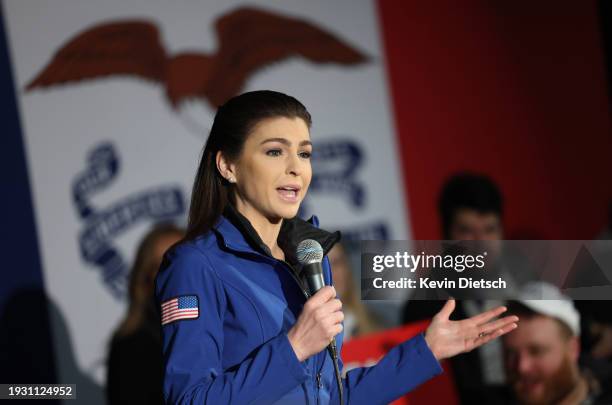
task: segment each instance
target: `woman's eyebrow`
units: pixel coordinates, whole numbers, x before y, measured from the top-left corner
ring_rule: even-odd
[[[269,138],[264,140],[259,144],[262,145],[271,142],[278,142],[286,145],[289,146],[291,145],[291,142],[284,138],[277,137],[273,138]],[[312,142],[309,140],[304,140],[299,143],[299,146],[312,145]]]

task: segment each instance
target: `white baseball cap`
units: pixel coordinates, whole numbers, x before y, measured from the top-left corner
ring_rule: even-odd
[[[516,300],[530,309],[537,313],[558,319],[569,327],[575,336],[580,336],[580,314],[576,309],[571,299],[561,293],[561,291],[554,285],[544,282],[530,282],[521,288]]]

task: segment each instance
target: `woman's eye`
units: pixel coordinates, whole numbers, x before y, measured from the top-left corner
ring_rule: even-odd
[[[271,149],[273,150],[269,150],[265,153],[269,156],[280,156],[282,153],[283,152],[279,149]]]
[[[311,152],[302,152],[298,155],[301,157],[305,159],[310,159],[311,155]]]

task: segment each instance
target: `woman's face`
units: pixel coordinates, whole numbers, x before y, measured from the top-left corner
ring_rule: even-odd
[[[230,165],[230,176],[234,176],[237,193],[236,198],[237,209],[244,215],[251,219],[255,216],[262,216],[274,222],[284,218],[292,218],[296,216],[301,202],[305,196],[311,180],[312,172],[310,159],[312,151],[312,146],[308,127],[302,119],[279,117],[262,120],[256,125],[248,137],[238,160]]]

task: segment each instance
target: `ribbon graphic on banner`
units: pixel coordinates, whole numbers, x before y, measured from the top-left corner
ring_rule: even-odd
[[[367,201],[367,188],[356,179],[359,169],[363,167],[364,154],[360,145],[348,136],[335,139],[317,142],[312,159],[314,169],[310,189],[310,193],[325,193],[329,195],[339,195],[348,202],[350,209],[355,210],[361,210],[365,208]],[[374,222],[341,229],[344,241],[370,240],[389,240],[390,233],[387,225],[383,222],[374,221]],[[302,204],[299,214],[303,219],[309,216],[308,202]]]
[[[123,299],[127,290],[128,268],[118,249],[113,246],[112,241],[137,223],[143,221],[156,221],[169,220],[185,213],[185,199],[179,186],[163,186],[133,194],[103,210],[96,210],[89,201],[91,195],[104,189],[116,178],[120,169],[120,160],[111,142],[104,142],[95,147],[88,156],[86,169],[76,177],[72,187],[74,204],[85,225],[78,237],[81,255],[86,262],[101,268],[103,282],[112,294],[117,298]]]

